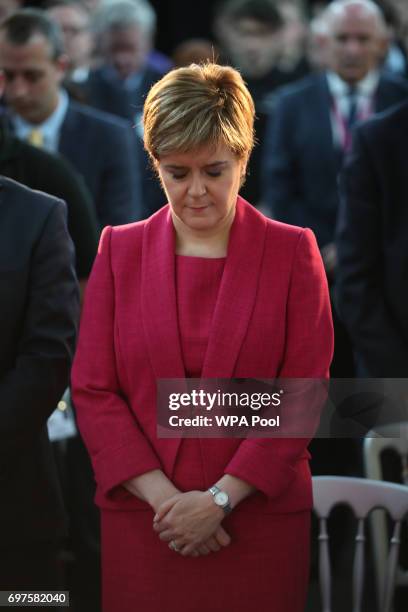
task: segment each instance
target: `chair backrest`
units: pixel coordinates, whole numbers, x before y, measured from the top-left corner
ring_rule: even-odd
[[[364,440],[363,450],[365,474],[368,479],[384,480],[384,474],[382,458],[384,451],[393,450],[401,458],[401,474],[396,474],[408,487],[408,423],[397,423],[379,427],[372,431],[368,432]],[[388,551],[388,526],[385,513],[381,511],[375,511],[370,519],[374,564],[379,602],[383,598],[384,582]],[[398,565],[395,578],[395,585],[408,586],[408,572]]]
[[[372,431],[368,432],[364,440],[364,461],[366,476],[369,478],[383,480],[383,472],[381,460],[381,456],[384,451],[390,449],[394,450],[401,457],[402,467],[401,477],[404,483],[408,485],[408,423],[403,423],[399,424],[393,424],[387,425]]]
[[[319,578],[322,601],[323,612],[331,612],[331,574],[329,554],[329,535],[327,529],[327,520],[333,507],[339,504],[346,504],[351,507],[358,521],[355,542],[355,549],[353,569],[353,608],[353,612],[361,612],[365,561],[365,554],[364,545],[365,541],[364,528],[365,520],[372,509],[380,507],[386,509],[395,524],[390,542],[390,550],[386,567],[385,582],[381,607],[381,612],[390,612],[392,603],[400,540],[401,521],[408,512],[408,488],[402,485],[380,481],[356,478],[328,476],[313,477],[314,508],[319,520]]]

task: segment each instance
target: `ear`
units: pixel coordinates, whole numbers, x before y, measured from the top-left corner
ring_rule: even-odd
[[[0,98],[2,97],[4,92],[5,86],[5,78],[4,71],[2,70],[0,70]]]
[[[241,163],[241,176],[244,177],[246,176],[248,162],[249,158],[249,154],[247,154],[242,158]]]
[[[69,59],[67,55],[63,54],[62,53],[55,61],[55,65],[58,72],[59,80],[61,82],[65,76],[69,66]]]
[[[389,49],[389,48],[391,40],[390,36],[385,34],[379,39],[378,46],[379,57],[382,62],[386,57]]]

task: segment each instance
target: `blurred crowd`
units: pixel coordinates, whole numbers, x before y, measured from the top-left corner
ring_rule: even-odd
[[[83,293],[97,248],[101,227],[145,219],[166,203],[143,146],[142,116],[144,99],[151,86],[171,68],[212,60],[239,68],[254,99],[256,110],[256,142],[241,195],[265,214],[277,220],[311,228],[316,234],[331,290],[336,342],[332,376],[406,377],[408,370],[408,318],[405,305],[408,276],[406,200],[408,105],[408,2],[404,0],[337,0],[333,2],[294,0],[224,0],[188,3],[176,0],[47,0],[42,2],[0,1],[0,91],[2,95],[0,125],[0,174],[67,201],[68,228],[76,249],[76,270]],[[51,435],[72,529],[60,555],[67,583],[72,590],[76,612],[99,610],[99,536],[97,511],[92,502],[94,487],[92,469],[74,423],[68,433]],[[359,473],[361,447],[351,440],[340,458],[321,441],[315,445],[314,473]],[[383,123],[372,122],[377,113]]]

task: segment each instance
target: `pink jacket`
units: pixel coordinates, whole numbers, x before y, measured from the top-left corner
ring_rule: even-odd
[[[156,468],[162,469],[171,479],[177,460],[181,439],[159,439],[156,434],[156,380],[162,378],[183,378],[184,374],[178,330],[175,282],[175,236],[168,204],[147,220],[123,226],[105,228],[87,288],[77,351],[72,372],[72,388],[79,426],[93,463],[97,485],[96,501],[102,508],[141,509],[147,506],[120,486],[123,481]],[[268,219],[239,197],[202,374],[202,378],[292,378],[326,378],[332,356],[333,340],[331,313],[325,274],[314,236],[310,230],[285,225]],[[260,491],[243,503],[267,513],[292,512],[310,508],[312,501],[306,439],[200,439],[208,487],[225,472],[252,483]]]

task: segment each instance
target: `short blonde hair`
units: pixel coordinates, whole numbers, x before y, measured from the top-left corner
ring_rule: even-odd
[[[147,96],[144,106],[143,118],[144,128],[144,146],[154,162],[163,156],[173,152],[187,152],[208,145],[216,147],[222,142],[240,159],[249,155],[254,144],[254,104],[250,94],[240,74],[233,68],[212,63],[208,63],[201,65],[192,65],[172,70],[153,86]]]

